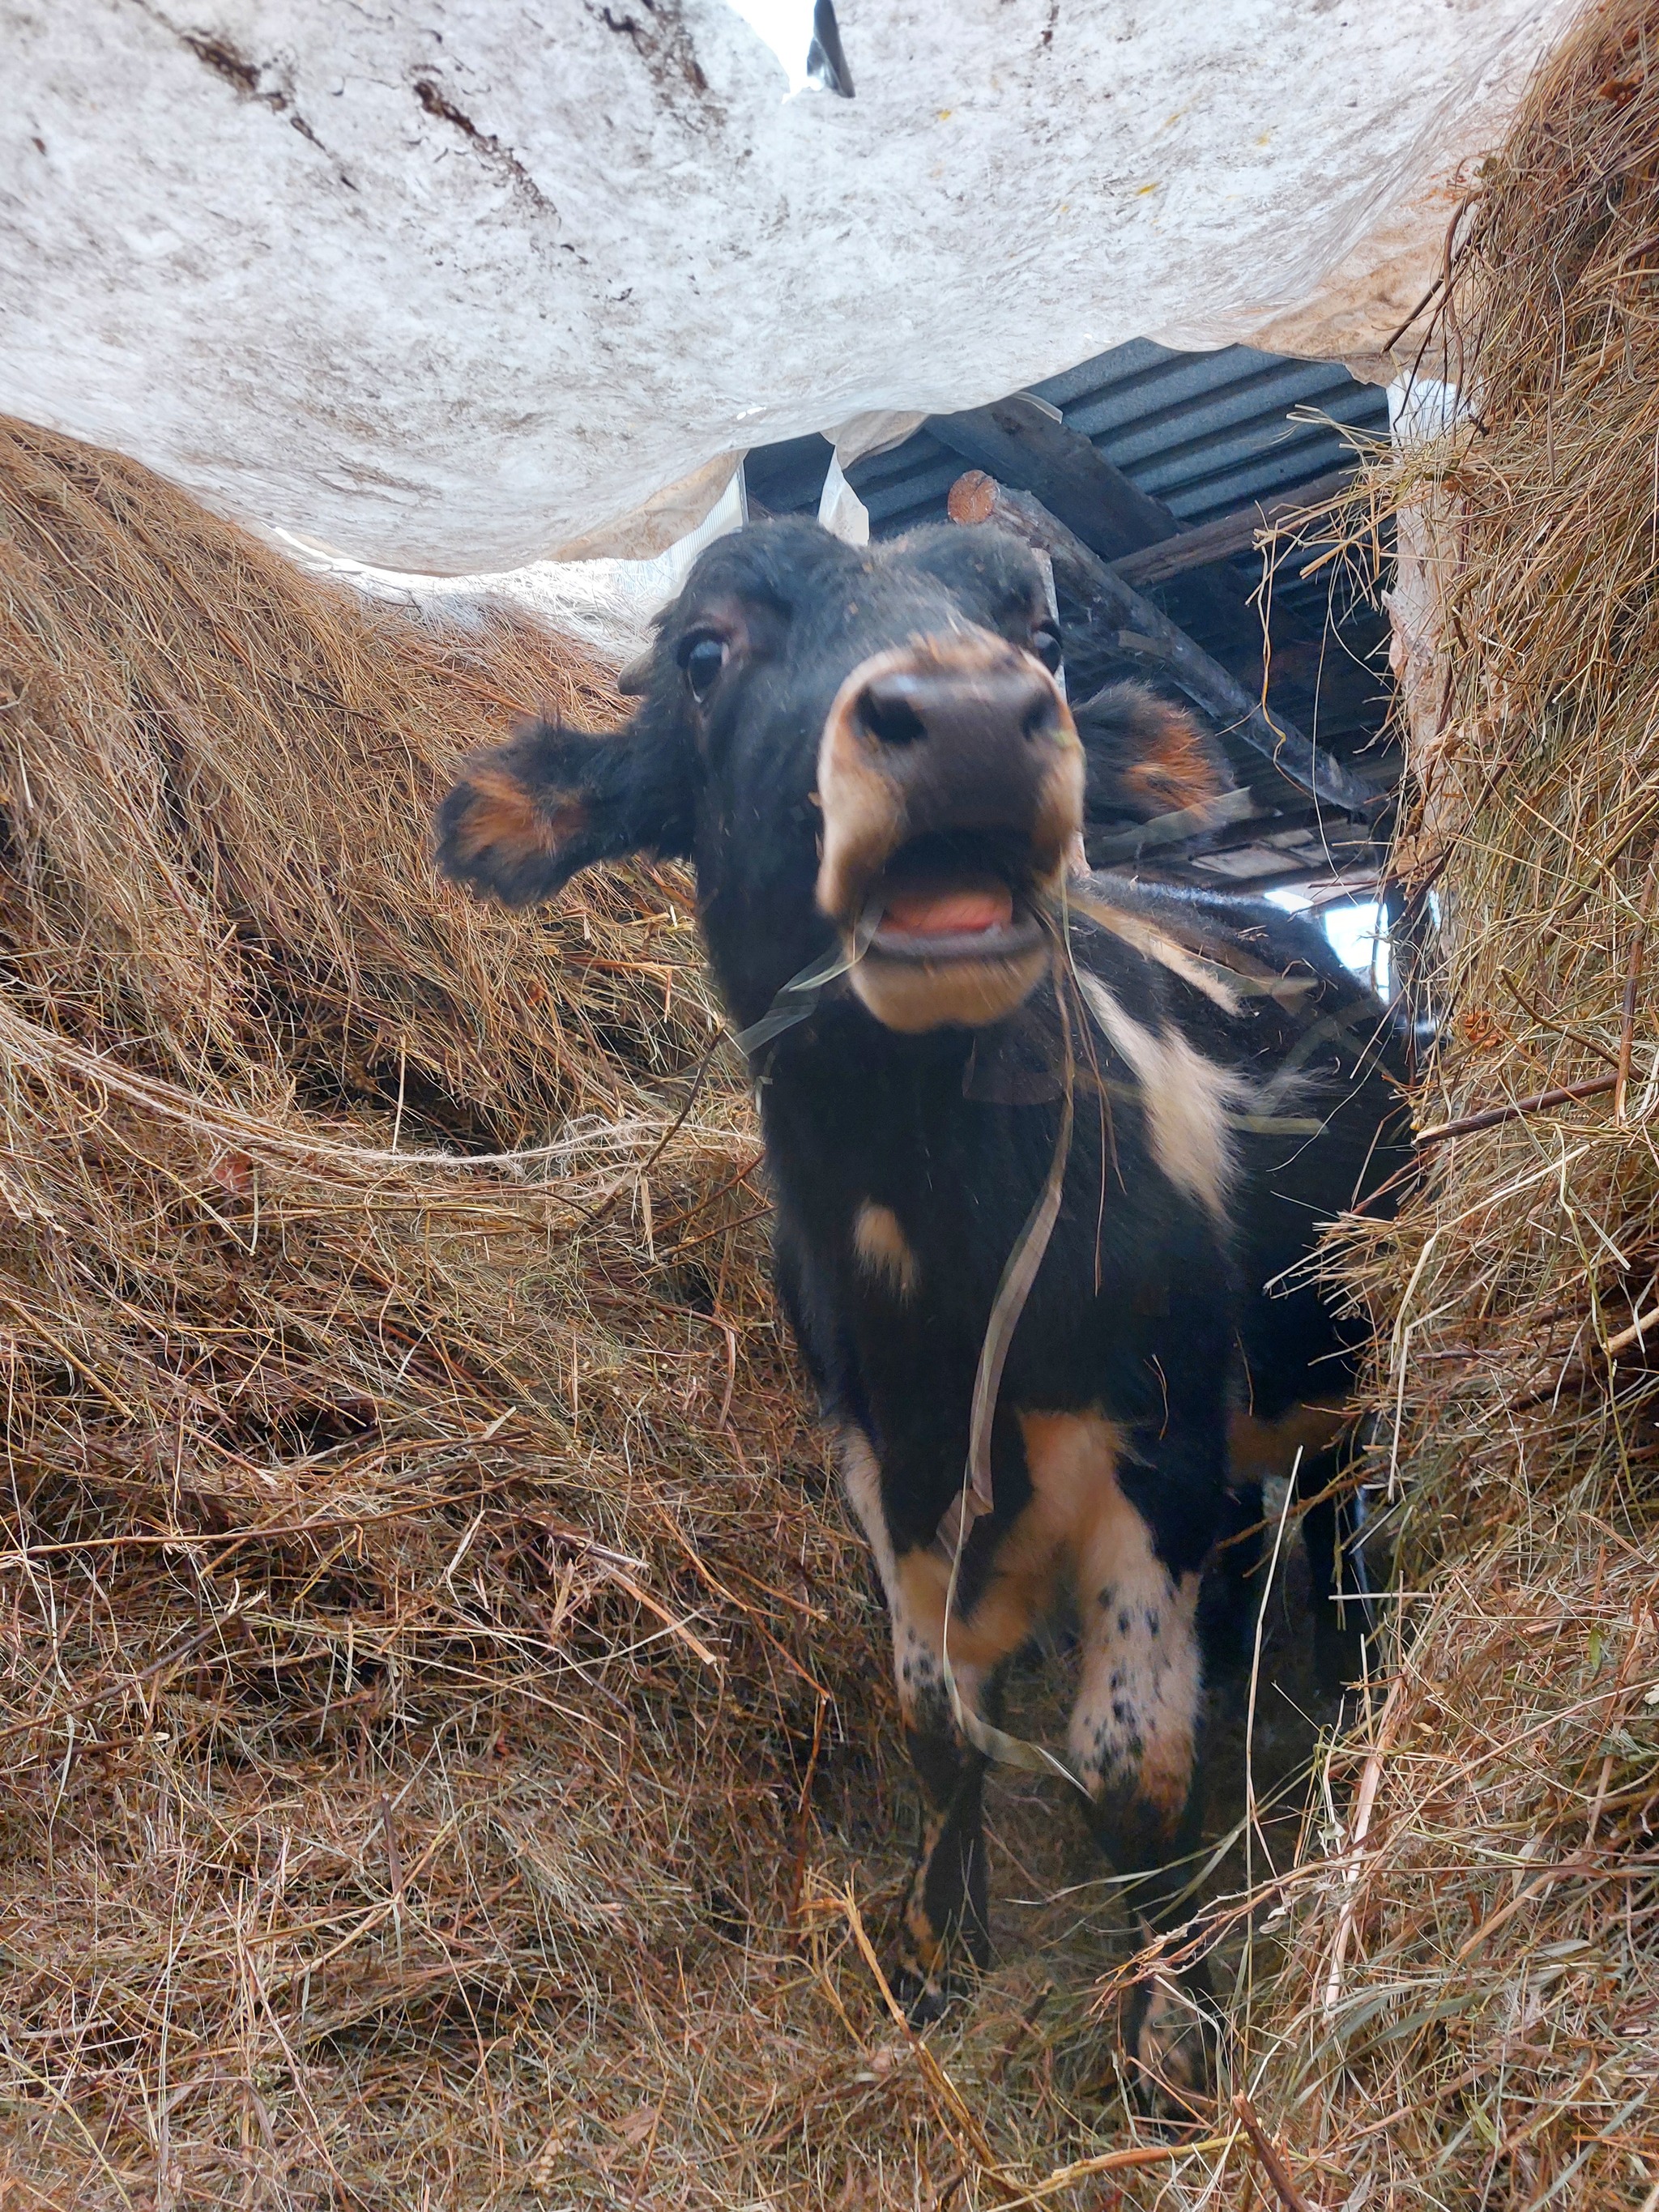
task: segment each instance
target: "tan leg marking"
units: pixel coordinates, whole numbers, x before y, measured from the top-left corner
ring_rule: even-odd
[[[1084,1671],[1068,1732],[1073,1768],[1094,1796],[1109,1786],[1145,1800],[1165,1826],[1173,1828],[1185,1805],[1191,1775],[1200,1688],[1199,1659],[1194,1626],[1198,1587],[1196,1574],[1176,1580],[1154,1555],[1146,1522],[1124,1495],[1116,1476],[1122,1441],[1112,1425],[1097,1416],[1022,1414],[1028,1462],[1041,1498],[1064,1504],[1083,1630]]]
[[[939,1989],[951,1965],[952,1928],[938,1924],[926,1901],[929,1875],[934,1857],[950,1829],[951,1814],[927,1802],[924,1797],[921,1829],[916,1856],[906,1893],[902,1916],[905,1941],[900,1951],[901,1966],[920,1978],[932,1990]]]
[[[949,1570],[939,1569],[937,1577],[917,1569],[930,1555],[914,1550],[897,1559],[881,1502],[879,1468],[866,1438],[850,1429],[839,1440],[843,1489],[871,1546],[889,1607],[895,1679],[902,1715],[908,1728],[927,1730],[951,1725],[941,1660],[945,1589]],[[952,1621],[951,1657],[960,1694],[969,1705],[975,1702],[986,1673],[984,1639],[967,1637],[961,1624]],[[998,1650],[989,1663],[1006,1654]]]
[[[1095,1493],[1121,1447],[1118,1431],[1102,1417],[1022,1413],[1020,1417],[1033,1495],[1001,1540],[986,1581],[969,1610],[952,1616],[950,1656],[959,1677],[964,1664],[985,1672],[1020,1648],[1057,1601],[1063,1579],[1073,1571],[1098,1504]],[[896,1565],[912,1614],[928,1624],[936,1642],[942,1633],[950,1563],[932,1548],[908,1552]],[[1054,1438],[1068,1438],[1073,1430],[1088,1436],[1087,1449],[1053,1449]]]
[[[854,1218],[853,1241],[855,1253],[866,1273],[884,1283],[900,1299],[908,1299],[915,1293],[919,1279],[919,1264],[893,1210],[867,1200],[861,1202]]]
[[[841,1470],[847,1497],[871,1544],[889,1606],[895,1679],[901,1713],[917,1760],[923,1799],[921,1836],[902,1911],[904,1936],[900,1965],[920,1981],[925,1996],[942,1998],[952,1947],[965,1901],[959,1881],[947,1878],[945,1902],[937,1913],[927,1904],[931,1887],[939,1904],[934,1862],[940,1849],[962,1850],[961,1833],[951,1842],[952,1825],[963,1818],[953,1785],[976,1760],[957,1728],[945,1685],[941,1651],[945,1583],[942,1577],[918,1571],[918,1564],[931,1556],[915,1549],[897,1559],[881,1500],[878,1464],[866,1439],[851,1429],[840,1440]],[[987,1676],[984,1638],[975,1638],[973,1654],[964,1649],[961,1630],[953,1625],[951,1656],[959,1692],[967,1705],[976,1708]],[[977,1832],[976,1794],[969,1826]],[[969,1773],[969,1785],[977,1793],[977,1774]]]
[[[974,1709],[995,1668],[1025,1642],[1066,1579],[1075,1584],[1083,1616],[1084,1676],[1068,1731],[1074,1769],[1108,1819],[1108,1841],[1121,1822],[1136,1871],[1158,1866],[1160,1844],[1178,1831],[1191,1787],[1200,1674],[1194,1628],[1198,1576],[1174,1578],[1155,1555],[1146,1522],[1126,1496],[1116,1476],[1124,1446],[1121,1430],[1100,1414],[1020,1414],[1032,1497],[1004,1536],[971,1609],[951,1621],[950,1656],[962,1698]],[[881,1501],[878,1465],[866,1439],[851,1431],[842,1437],[842,1475],[848,1496],[870,1540],[891,1613],[896,1681],[906,1725],[919,1737],[961,1742],[947,1705],[941,1654],[950,1565],[929,1547],[896,1554]],[[925,1814],[921,1854],[904,1910],[910,1962],[926,1978],[942,1970],[950,1941],[926,1905],[929,1871],[951,1819],[942,1801]],[[1146,2056],[1160,2048],[1160,2069],[1178,2080],[1188,2042],[1183,2014],[1164,2047],[1151,2024],[1138,2038]]]
[[[1262,1420],[1241,1408],[1229,1417],[1229,1466],[1235,1479],[1265,1480],[1291,1474],[1298,1447],[1307,1459],[1336,1442],[1347,1425],[1347,1415],[1341,1407],[1310,1402],[1295,1405],[1273,1421]]]
[[[1115,1461],[1117,1431],[1100,1417],[1022,1416],[1035,1495],[1002,1539],[988,1577],[969,1610],[954,1613],[950,1626],[950,1656],[961,1696],[972,1705],[988,1675],[1025,1643],[1042,1618],[1054,1608],[1062,1578],[1076,1567],[1079,1537],[1091,1515],[1091,1489]],[[891,1616],[896,1677],[902,1711],[913,1726],[945,1695],[941,1656],[951,1564],[931,1547],[917,1547],[896,1556],[880,1501],[879,1470],[867,1442],[854,1431],[842,1438],[842,1486],[872,1547]],[[1090,1451],[1063,1453],[1042,1449],[1049,1430],[1066,1431],[1085,1426],[1093,1442]],[[1142,1528],[1112,1483],[1121,1510]]]
[[[1075,1581],[1083,1619],[1084,1675],[1068,1730],[1074,1765],[1091,1789],[1129,1789],[1170,1826],[1180,1818],[1191,1777],[1200,1672],[1194,1626],[1199,1577],[1174,1578],[1154,1554],[1146,1521],[1124,1495],[1115,1474],[1123,1444],[1120,1431],[1101,1415],[1023,1413],[1020,1418],[1034,1496],[1002,1540],[988,1578],[969,1611],[951,1620],[949,1651],[961,1694],[971,1705],[987,1677],[1024,1644],[1054,1605],[1063,1577]],[[950,1565],[931,1548],[895,1554],[880,1504],[878,1468],[866,1440],[853,1431],[842,1438],[842,1480],[873,1549],[891,1613],[896,1681],[907,1723],[936,1723],[945,1694],[941,1655]]]

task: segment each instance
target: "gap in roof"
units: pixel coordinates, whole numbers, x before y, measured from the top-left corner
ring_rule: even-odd
[[[827,90],[850,98],[854,89],[842,51],[833,0],[726,0],[730,6],[781,64],[788,80],[785,100],[804,92]]]

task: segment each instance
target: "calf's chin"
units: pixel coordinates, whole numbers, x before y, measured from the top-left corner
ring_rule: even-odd
[[[1050,957],[1046,942],[1000,957],[937,959],[925,956],[897,957],[870,949],[851,972],[851,986],[856,997],[883,1026],[899,1034],[917,1035],[947,1024],[981,1028],[1006,1018],[1025,1001],[1043,978]]]

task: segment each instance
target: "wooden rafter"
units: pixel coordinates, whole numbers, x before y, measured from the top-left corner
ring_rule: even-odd
[[[1283,715],[1274,720],[1209,653],[1122,579],[1067,526],[1030,493],[1011,490],[977,470],[958,479],[949,495],[948,512],[959,523],[995,523],[1050,557],[1058,583],[1116,630],[1119,650],[1155,662],[1205,711],[1271,761],[1285,775],[1324,804],[1367,817],[1378,803],[1376,793],[1348,768],[1329,754],[1319,754],[1305,735]]]

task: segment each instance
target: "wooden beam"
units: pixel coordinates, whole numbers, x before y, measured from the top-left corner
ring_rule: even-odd
[[[1024,393],[985,407],[928,420],[925,428],[935,439],[1000,482],[1027,489],[1104,560],[1111,562],[1178,535],[1181,526],[1168,507],[1139,489],[1083,433],[1069,428],[1039,402]]]
[[[1101,453],[1087,435],[1067,426],[1048,404],[1022,392],[979,409],[929,420],[927,428],[936,439],[1001,483],[1029,491],[1103,560],[1112,562],[1161,544],[1172,547],[1187,535],[1171,509],[1139,488]],[[1260,622],[1229,579],[1198,574],[1190,580],[1193,609],[1240,658],[1255,658],[1260,651]],[[1280,610],[1279,627],[1290,635],[1300,635],[1301,625],[1289,610]]]
[[[1058,581],[1085,605],[1101,611],[1117,632],[1119,648],[1154,659],[1205,712],[1272,761],[1285,775],[1322,801],[1349,813],[1365,815],[1377,804],[1377,795],[1345,765],[1328,755],[1318,756],[1306,736],[1281,715],[1276,724],[1223,667],[1151,603],[1122,580],[1078,535],[1028,493],[1009,490],[980,471],[969,472],[952,486],[947,505],[952,520],[963,524],[995,524],[1051,558]]]
[[[1162,582],[1185,572],[1252,549],[1261,533],[1270,531],[1281,519],[1316,507],[1336,496],[1353,481],[1354,471],[1346,468],[1324,475],[1285,495],[1255,502],[1243,509],[1110,562],[1114,573],[1135,587]]]

